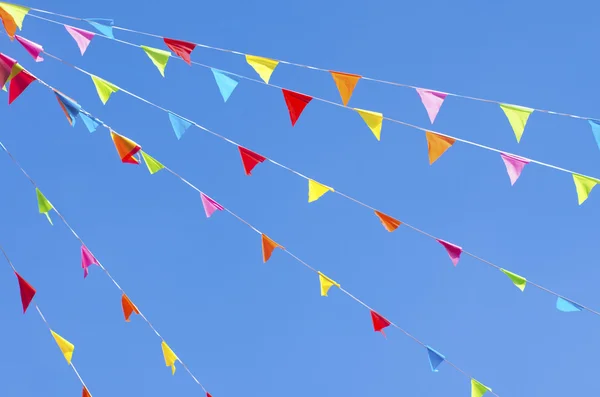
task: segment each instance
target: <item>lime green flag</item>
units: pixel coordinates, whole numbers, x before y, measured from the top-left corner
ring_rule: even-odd
[[[164,165],[143,151],[141,151],[142,156],[148,168],[150,173],[153,174],[163,169]]]
[[[593,188],[594,188],[599,181],[596,179],[591,178],[576,174],[573,174],[573,177],[577,193],[579,206],[585,201],[586,201]]]
[[[112,93],[119,91],[119,87],[103,79],[93,75],[90,75],[96,88],[98,94],[103,104],[106,104],[110,97]]]
[[[526,278],[523,277],[504,269],[500,269],[502,272],[510,278],[514,285],[522,291],[524,291],[527,282]]]
[[[522,136],[527,122],[530,115],[534,110],[534,109],[513,105],[504,104],[500,104],[501,109],[503,110],[516,136],[517,142],[519,142]]]
[[[474,379],[471,379],[471,397],[481,397],[488,391],[492,391],[492,389],[486,386]]]
[[[52,221],[49,215],[49,211],[53,209],[52,205],[48,200],[42,193],[38,188],[36,188],[36,192],[38,204],[39,212],[46,215],[47,218],[51,225],[53,225]]]
[[[170,56],[171,56],[171,52],[163,50],[145,46],[140,46],[146,53],[151,60],[158,69],[162,76],[164,77],[164,71]]]

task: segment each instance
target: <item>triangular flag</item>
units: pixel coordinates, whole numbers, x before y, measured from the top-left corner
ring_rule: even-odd
[[[22,300],[23,313],[25,313],[36,293],[36,290],[24,279],[15,271],[16,277],[17,275],[20,292],[21,302]]]
[[[176,40],[167,38],[163,38],[164,41],[168,48],[190,65],[191,65],[191,61],[190,56],[191,52],[196,48],[196,44],[184,41]]]
[[[256,165],[265,161],[266,159],[265,157],[241,146],[238,146],[244,169],[246,175],[251,175],[251,172]]]
[[[513,105],[504,104],[500,104],[501,109],[503,110],[516,136],[517,142],[520,142],[522,136],[527,122],[530,115],[534,110],[534,109]]]
[[[438,368],[441,363],[445,361],[445,356],[428,346],[426,346],[431,369],[434,372],[438,372]]]
[[[15,63],[12,68],[11,72],[6,82],[6,84],[9,84],[12,79],[24,69],[19,63]]]
[[[83,386],[82,395],[82,397],[92,397],[86,386]]]
[[[119,87],[103,79],[93,75],[90,75],[96,88],[98,95],[104,105],[108,101],[112,93],[119,91]]]
[[[375,136],[377,140],[380,140],[382,127],[383,115],[382,113],[374,112],[366,110],[360,109],[355,108],[354,110],[359,113],[359,114]]]
[[[433,124],[440,109],[444,101],[447,96],[447,94],[435,91],[427,90],[419,88],[416,88],[416,90],[428,114],[431,123]]]
[[[591,178],[581,175],[577,174],[573,174],[574,183],[575,183],[578,200],[579,205],[586,201],[593,188],[594,188],[599,181],[596,179]]]
[[[401,225],[400,221],[385,214],[376,210],[374,211],[376,215],[380,220],[385,229],[389,232],[393,232],[394,231]]]
[[[210,393],[206,392],[206,397],[212,397],[212,395]]]
[[[454,266],[457,266],[458,263],[462,252],[462,248],[456,245],[440,239],[436,239],[446,250]]]
[[[317,182],[309,178],[308,195],[308,203],[313,202],[317,200],[322,196],[329,191],[333,192],[335,190],[332,188]]]
[[[55,90],[54,91],[60,106],[68,120],[71,125],[74,126],[76,121],[76,118],[79,114],[81,110],[81,106],[71,99],[67,97],[63,94]]]
[[[75,41],[79,48],[82,56],[83,56],[95,34],[86,30],[81,29],[73,27],[68,25],[64,25],[65,28]]]
[[[68,363],[71,364],[71,361],[74,350],[74,345],[53,331],[51,329],[51,333],[65,358]]]
[[[558,296],[556,304],[556,308],[560,311],[565,312],[578,312],[583,310],[583,307],[575,303],[563,298],[559,297]]]
[[[238,82],[224,73],[216,69],[210,68],[213,74],[217,85],[225,103],[227,101],[234,90],[237,86]]]
[[[271,76],[273,72],[278,65],[279,61],[267,58],[259,57],[258,56],[246,55],[245,57],[248,64],[257,72],[264,82],[268,84]]]
[[[49,214],[49,211],[53,209],[52,205],[37,187],[36,189],[36,193],[39,211],[39,213],[44,214],[45,214],[47,218],[51,225],[52,225],[52,221]]]
[[[471,379],[471,397],[482,397],[486,392],[491,391],[493,390],[474,379]]]
[[[166,365],[166,366],[171,367],[172,371],[173,376],[174,375],[176,370],[175,363],[175,362],[179,360],[178,358],[168,345],[163,341],[161,344],[162,349]]]
[[[4,54],[0,53],[0,85],[5,86],[8,80],[12,73],[13,68],[17,62],[10,57]]]
[[[164,72],[171,53],[168,51],[163,50],[145,46],[142,45],[141,47],[157,68],[163,77],[165,76]]]
[[[340,284],[329,278],[319,271],[318,270],[320,284],[321,296],[328,296],[328,292],[331,287],[334,286],[340,288]]]
[[[139,161],[134,156],[137,152],[141,150],[141,146],[136,143],[128,138],[111,131],[111,137],[114,143],[116,149],[123,163],[139,164]]]
[[[122,309],[124,314],[124,317],[126,322],[130,322],[130,317],[132,313],[138,314],[139,315],[140,313],[136,306],[133,303],[128,297],[127,295],[123,293],[121,301],[122,305]]]
[[[201,198],[202,202],[207,218],[210,218],[214,212],[218,210],[220,211],[224,210],[224,207],[208,196],[203,193],[200,193]]]
[[[81,119],[87,128],[90,133],[94,132],[101,123],[96,119],[85,114],[81,112],[80,111],[79,115]]]
[[[385,334],[383,330],[383,329],[391,325],[391,322],[389,321],[379,314],[372,310],[369,312],[371,313],[372,321],[375,333],[376,332],[381,332],[384,336]]]
[[[30,8],[18,5],[0,2],[0,19],[1,17],[5,29],[11,40],[14,38],[17,27],[22,30],[23,21],[25,17],[29,12]]]
[[[42,46],[34,42],[17,35],[15,35],[16,40],[22,45],[25,49],[33,58],[37,62],[41,62],[45,59],[40,55],[44,51]]]
[[[430,165],[431,165],[449,148],[455,143],[455,139],[449,137],[436,134],[432,132],[426,131],[426,136],[428,148],[428,153]]]
[[[512,185],[516,182],[525,166],[525,165],[529,164],[530,160],[525,158],[519,157],[514,155],[510,155],[505,153],[500,153],[502,159],[504,163]]]
[[[108,38],[114,39],[113,30],[114,20],[110,19],[96,18],[89,18],[84,20],[87,22],[105,36],[110,37]]]
[[[9,104],[13,103],[30,84],[37,79],[27,71],[23,69],[13,78],[11,79],[9,87]]]
[[[153,174],[163,169],[164,165],[143,151],[141,151],[142,156],[147,166],[150,173]]]
[[[310,102],[313,98],[309,96],[299,93],[283,89],[282,88],[282,91],[286,105],[288,109],[292,126],[294,126],[296,122],[302,113],[305,108]]]
[[[180,140],[184,134],[187,129],[193,124],[186,120],[185,120],[178,116],[174,115],[174,114],[169,112],[169,118],[173,129],[175,133],[178,140]]]
[[[592,132],[594,136],[596,142],[599,148],[600,148],[600,121],[590,120],[588,120],[589,123],[592,129]]]
[[[88,275],[89,271],[88,270],[89,266],[94,265],[98,265],[99,267],[99,263],[98,261],[88,249],[85,245],[81,245],[81,265],[84,272],[84,277],[85,279]]]
[[[348,106],[347,105],[350,99],[357,83],[361,77],[360,75],[351,74],[340,72],[330,71],[340,95],[344,106]]]
[[[504,274],[510,278],[514,285],[522,291],[524,291],[527,282],[526,278],[525,278],[514,273],[504,269],[500,269]]]
[[[265,263],[269,260],[275,248],[279,248],[284,249],[283,247],[275,242],[267,236],[263,234],[261,234],[262,247],[263,261]]]

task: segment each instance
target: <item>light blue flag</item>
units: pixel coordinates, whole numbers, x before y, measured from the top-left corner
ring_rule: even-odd
[[[81,119],[89,131],[91,133],[95,132],[97,128],[101,123],[96,119],[88,116],[85,114],[80,112],[79,115]]]
[[[227,101],[234,90],[238,84],[238,81],[237,81],[225,74],[213,68],[211,68],[212,71],[220,92],[225,102]]]
[[[96,18],[89,18],[84,20],[87,22],[104,35],[110,37],[108,38],[114,39],[113,30],[114,20],[110,19]]]
[[[560,311],[565,312],[577,312],[582,311],[583,308],[579,305],[575,303],[559,297],[557,300],[556,304],[556,308]]]
[[[192,124],[189,122],[171,113],[169,113],[169,118],[175,133],[177,137],[177,139],[181,139],[181,138],[185,132]]]
[[[592,120],[588,120],[590,125],[592,129],[592,134],[593,132],[594,137],[599,148],[600,148],[600,122]]]
[[[433,372],[438,372],[438,367],[444,360],[445,362],[445,356],[444,356],[432,348],[428,346],[426,346],[428,354],[430,365]]]
[[[80,114],[81,106],[72,100],[60,93],[55,90],[55,94],[58,100],[61,104],[65,114],[69,120],[71,125],[74,126],[76,122],[76,117]]]

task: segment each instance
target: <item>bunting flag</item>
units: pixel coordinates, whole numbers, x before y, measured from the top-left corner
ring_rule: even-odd
[[[74,126],[76,121],[77,116],[79,115],[81,110],[81,106],[74,101],[58,91],[54,90],[54,92],[59,103],[59,104],[71,126]]]
[[[7,33],[11,40],[14,38],[17,28],[22,29],[23,21],[25,17],[28,13],[30,8],[18,5],[0,2],[0,17],[2,20],[5,29]]]
[[[334,192],[334,189],[332,188],[317,182],[309,178],[308,195],[308,201],[309,203],[313,202],[317,200],[322,196],[329,191]]]
[[[193,124],[186,120],[185,120],[178,116],[170,112],[168,113],[170,122],[178,140],[180,140],[188,128]]]
[[[381,212],[375,210],[374,212],[381,222],[384,227],[388,232],[392,232],[396,230],[401,224],[401,222],[400,221],[385,214]]]
[[[74,345],[53,331],[51,329],[51,333],[60,349],[69,365],[71,364],[72,357],[74,350]]]
[[[429,117],[431,123],[433,124],[440,109],[444,101],[447,96],[447,94],[436,91],[429,90],[418,88],[415,89],[420,97]]]
[[[378,141],[380,141],[383,118],[383,114],[381,113],[355,108],[354,109],[355,111],[359,113],[359,114],[375,136]]]
[[[325,296],[324,297],[328,296],[328,292],[331,287],[334,286],[340,288],[340,284],[329,278],[319,271],[318,272],[320,284],[321,296]]]
[[[98,95],[104,105],[108,101],[112,93],[119,91],[119,87],[105,80],[94,75],[91,75],[92,80],[96,88]]]
[[[88,276],[89,272],[88,268],[90,267],[88,266],[95,265],[100,266],[98,261],[88,249],[85,245],[81,245],[81,266],[83,270],[85,279]]]
[[[530,115],[534,110],[534,109],[519,106],[515,105],[504,104],[500,104],[501,109],[503,110],[516,136],[517,142],[520,142],[522,136],[527,122]]]
[[[426,346],[428,354],[429,361],[432,372],[438,372],[438,369],[439,365],[445,361],[445,356],[428,346]]]
[[[18,63],[13,59],[4,54],[0,53],[0,85],[5,86],[11,76],[13,69],[13,67]]]
[[[462,252],[462,248],[456,245],[440,239],[436,239],[446,250],[454,266],[457,266],[458,263]]]
[[[94,132],[101,123],[96,119],[85,114],[80,112],[79,115],[81,119],[87,128],[90,133]]]
[[[49,214],[49,211],[53,209],[52,205],[37,187],[36,188],[36,193],[39,211],[39,213],[44,214],[45,214],[47,218],[51,225],[53,224]]]
[[[42,46],[34,42],[17,35],[15,35],[16,40],[21,44],[24,48],[32,57],[36,62],[41,62],[45,59],[40,55],[44,51]]]
[[[114,39],[113,30],[114,20],[110,19],[96,18],[89,18],[84,20],[87,22],[97,30],[105,36],[110,37],[108,38]]]
[[[500,153],[502,159],[504,163],[511,182],[511,187],[517,181],[520,176],[523,169],[524,169],[525,165],[529,164],[530,160],[528,159],[517,156],[504,153]]]
[[[226,74],[216,69],[210,68],[213,74],[220,93],[226,103],[227,101],[238,84],[239,82],[230,77]]]
[[[250,176],[252,171],[256,165],[265,161],[266,159],[265,157],[241,146],[238,147],[246,176]]]
[[[37,291],[23,278],[15,271],[15,274],[18,280],[19,287],[20,291],[20,295],[24,314],[27,310]]]
[[[13,66],[9,76],[5,84],[7,84],[18,74],[24,69],[19,63],[15,62],[15,63]]]
[[[583,310],[583,307],[575,303],[564,298],[559,297],[557,298],[556,307],[557,309],[562,312],[578,312]]]
[[[203,193],[200,193],[201,199],[207,218],[210,218],[214,212],[218,210],[220,211],[224,210],[224,207],[208,196]]]
[[[341,72],[330,71],[330,72],[338,90],[344,106],[348,106],[347,105],[352,95],[356,85],[362,76],[358,75],[345,73]]]
[[[599,148],[600,148],[600,121],[592,120],[588,120],[589,123],[592,129],[592,132],[596,142]]]
[[[508,276],[515,286],[521,290],[522,292],[525,289],[527,282],[526,278],[525,278],[507,270],[501,268],[500,270],[507,276]]]
[[[147,165],[148,169],[151,174],[154,174],[164,168],[164,165],[143,151],[140,151],[144,160],[145,164]]]
[[[429,163],[431,165],[455,143],[455,139],[428,131],[426,131],[426,136],[428,148]]]
[[[135,154],[141,150],[141,146],[136,143],[128,138],[118,134],[111,130],[111,137],[114,143],[116,149],[123,163],[139,164],[139,160],[134,157]]]
[[[154,48],[142,45],[140,46],[151,60],[155,66],[156,66],[163,77],[165,76],[164,71],[171,54],[169,51]]]
[[[573,174],[574,181],[578,198],[578,204],[580,205],[587,200],[588,197],[592,190],[596,185],[599,181],[596,179],[591,178],[581,175],[577,174]]]
[[[95,34],[92,32],[67,25],[64,25],[65,29],[71,36],[75,41],[79,49],[82,56],[83,56]]]
[[[130,322],[130,317],[132,313],[139,315],[140,313],[136,306],[133,303],[125,293],[123,293],[122,296],[121,303],[124,316],[126,322]]]
[[[168,48],[185,61],[189,65],[191,65],[191,57],[190,59],[191,52],[196,48],[196,44],[184,41],[176,40],[167,38],[163,38],[164,42]]]
[[[11,104],[15,101],[30,84],[37,79],[26,70],[23,69],[15,75],[10,81],[9,90],[9,99],[8,103]]]
[[[256,72],[261,78],[264,82],[268,84],[271,76],[273,72],[278,65],[279,61],[267,58],[259,57],[258,56],[246,55],[246,61]]]
[[[372,321],[375,333],[376,332],[380,332],[385,336],[383,329],[391,325],[391,322],[379,314],[372,310],[369,312],[371,313]]]
[[[264,234],[261,234],[262,248],[263,262],[266,263],[270,258],[275,248],[285,249],[283,247],[274,241]]]
[[[471,379],[471,397],[482,397],[486,392],[491,391],[493,390],[474,379]]]
[[[86,386],[83,386],[82,397],[92,397]]]
[[[302,113],[305,108],[310,102],[312,99],[312,97],[299,93],[283,89],[282,88],[282,91],[286,105],[288,109],[292,126],[294,126],[296,122]]]
[[[175,362],[179,360],[178,358],[168,345],[167,345],[165,341],[162,341],[161,345],[166,365],[166,366],[171,367],[172,371],[172,375],[174,375],[176,370],[175,363]]]

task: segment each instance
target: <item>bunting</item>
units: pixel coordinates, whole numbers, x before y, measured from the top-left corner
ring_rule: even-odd
[[[429,90],[418,88],[415,89],[420,97],[429,117],[431,124],[433,124],[442,105],[444,101],[447,96],[447,94],[436,91]]]
[[[69,365],[71,365],[72,356],[74,351],[74,345],[62,337],[58,334],[51,330],[51,333]]]
[[[594,120],[588,120],[589,123],[592,129],[592,132],[596,142],[597,145],[600,149],[600,121]]]
[[[436,239],[446,250],[454,266],[457,266],[458,263],[462,252],[462,248],[456,245],[440,239]]]
[[[74,126],[76,121],[77,116],[79,115],[81,110],[81,106],[73,100],[69,98],[63,94],[55,90],[54,92],[59,104],[71,126]]]
[[[358,82],[362,77],[359,75],[340,72],[330,71],[330,73],[335,83],[338,90],[344,106],[347,106],[348,103]]]
[[[257,164],[264,162],[266,159],[265,157],[241,146],[238,147],[243,165],[244,170],[246,175],[249,176],[251,175],[251,172]]]
[[[319,280],[320,284],[321,296],[325,297],[328,296],[328,292],[331,287],[334,286],[340,288],[340,284],[329,278],[319,271],[318,270]]]
[[[32,57],[36,62],[41,62],[45,59],[40,55],[44,51],[42,46],[34,42],[17,35],[15,35],[16,40],[21,44],[24,48]]]
[[[504,153],[500,153],[502,159],[504,163],[511,182],[511,187],[517,181],[521,174],[525,166],[531,161],[528,159],[517,156]]]
[[[374,212],[381,222],[384,227],[388,232],[392,232],[396,230],[401,224],[402,223],[398,220],[392,217],[381,212],[375,210]]]
[[[150,174],[154,174],[164,168],[164,165],[143,151],[140,151],[144,160],[145,164],[146,164]]]
[[[560,311],[565,312],[578,312],[583,310],[583,307],[575,303],[564,298],[558,297],[557,300],[556,304],[556,308]]]
[[[275,248],[285,249],[283,247],[274,241],[264,234],[261,234],[262,248],[263,262],[266,263],[270,258]]]
[[[116,149],[123,163],[139,164],[139,160],[134,157],[135,154],[141,150],[141,146],[136,143],[128,138],[118,134],[111,130],[111,137],[114,143]]]
[[[142,45],[141,48],[145,51],[146,55],[150,58],[152,62],[157,68],[163,77],[165,76],[164,72],[168,61],[171,55],[169,51],[158,49]]]
[[[455,143],[455,139],[428,131],[426,131],[426,136],[428,148],[428,154],[429,160],[430,166]]]
[[[108,37],[114,40],[113,28],[114,24],[114,20],[110,19],[96,18],[89,18],[84,20],[87,22],[97,30],[103,35]]]
[[[309,178],[308,195],[308,202],[310,203],[316,201],[326,193],[330,191],[334,193],[334,189],[332,188],[317,182]]]
[[[482,397],[486,392],[491,391],[493,390],[474,379],[471,379],[471,397]]]
[[[83,386],[82,395],[82,397],[92,397],[86,386]]]
[[[255,71],[261,78],[264,82],[268,84],[271,76],[273,72],[278,65],[279,61],[267,58],[259,57],[258,56],[246,55],[246,61]]]
[[[360,109],[354,108],[355,111],[359,113],[359,114],[370,129],[378,141],[380,141],[383,118],[383,114],[381,113]]]
[[[186,130],[193,124],[188,121],[170,112],[168,114],[173,129],[178,140],[180,140],[186,131]]]
[[[596,179],[577,174],[573,174],[574,181],[578,198],[578,204],[580,205],[587,200],[588,197],[592,190],[596,185],[599,181]]]
[[[217,70],[218,69],[211,68],[214,78],[224,102],[228,102],[227,101],[238,84],[238,82],[221,71]]]
[[[88,268],[90,267],[88,266],[95,265],[100,266],[99,262],[98,261],[84,244],[81,247],[81,266],[83,270],[85,279],[88,276],[89,272]]]
[[[284,89],[282,89],[283,96],[289,113],[292,126],[294,126],[300,116],[306,107],[312,99],[312,97],[299,93],[291,91]]]
[[[380,332],[385,336],[383,329],[391,325],[391,322],[379,314],[372,310],[370,312],[371,314],[373,326],[375,332]]]
[[[203,193],[200,193],[201,199],[205,212],[207,218],[210,218],[214,212],[218,210],[220,211],[224,210],[224,207],[208,196]]]
[[[23,69],[15,75],[10,81],[9,90],[9,105],[13,103],[33,81],[38,80],[26,70]],[[19,66],[18,64],[14,66]]]
[[[11,76],[13,68],[17,62],[13,59],[4,54],[0,53],[0,85],[4,86],[9,80]]]
[[[49,214],[49,211],[53,209],[52,205],[37,187],[36,188],[36,193],[38,205],[39,213],[44,214],[45,214],[47,218],[51,225],[53,224]]]
[[[517,142],[520,142],[522,136],[527,122],[530,115],[534,110],[534,109],[519,106],[515,105],[504,104],[500,104],[501,109],[503,110],[516,136]]]
[[[525,278],[507,270],[501,268],[500,271],[504,273],[512,281],[514,285],[522,291],[525,289],[527,282],[526,278]]]
[[[165,360],[166,366],[171,367],[172,371],[172,375],[174,375],[176,370],[175,363],[175,362],[179,360],[178,358],[168,345],[167,345],[165,341],[163,340],[161,344],[163,355]]]
[[[18,26],[20,31],[22,29],[23,21],[25,17],[29,12],[30,8],[18,5],[0,2],[0,18],[1,18],[6,32],[12,41],[13,40]]]
[[[79,116],[90,133],[94,132],[101,123],[96,119],[85,114],[80,112]]]
[[[168,48],[185,61],[189,65],[191,65],[191,56],[190,58],[191,52],[196,48],[196,44],[184,41],[176,40],[175,39],[163,38],[164,42]]]
[[[139,315],[140,313],[136,306],[133,303],[125,293],[123,293],[122,296],[121,303],[124,316],[126,322],[130,322],[130,317],[132,313]]]
[[[23,309],[23,313],[27,313],[26,312],[37,291],[23,278],[15,271],[15,274],[18,280],[19,287],[21,300]]]
[[[445,356],[428,346],[426,346],[426,347],[428,354],[429,361],[432,372],[436,372],[440,371],[438,369],[439,365],[445,361]]]
[[[86,30],[81,29],[73,27],[68,25],[64,25],[66,30],[75,41],[79,49],[82,56],[83,56],[95,34]]]
[[[101,100],[103,104],[106,104],[112,94],[119,91],[119,87],[105,80],[94,75],[91,75],[92,80],[96,88],[98,95]]]

